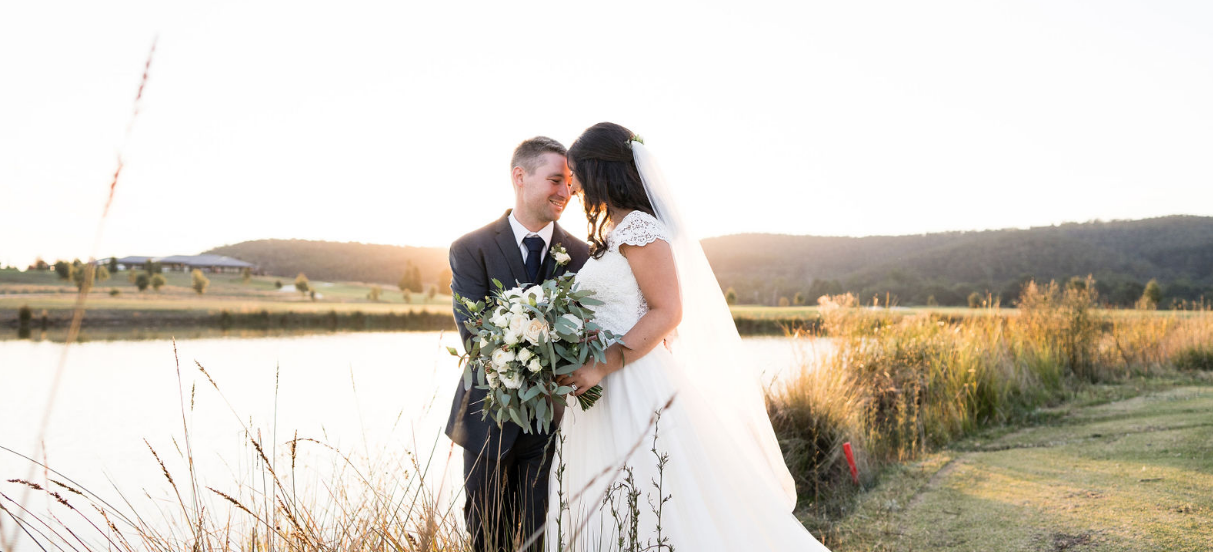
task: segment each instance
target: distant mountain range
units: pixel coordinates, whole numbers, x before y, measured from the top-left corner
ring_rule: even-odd
[[[741,301],[774,304],[782,297],[794,298],[797,291],[815,299],[822,291],[852,291],[864,298],[880,295],[882,305],[887,292],[901,305],[922,305],[932,297],[941,305],[962,305],[973,291],[1001,296],[1004,305],[1013,302],[1025,280],[1067,280],[1075,276],[1094,275],[1102,298],[1115,304],[1133,304],[1150,278],[1161,282],[1167,299],[1198,300],[1203,295],[1213,300],[1213,217],[1171,216],[1135,221],[1072,223],[1046,227],[863,238],[746,234],[704,239],[703,246],[723,288],[735,288]]]
[[[705,239],[702,245],[723,289],[734,288],[741,303],[778,304],[782,297],[792,301],[799,292],[810,304],[819,294],[849,291],[866,298],[891,296],[900,305],[920,305],[932,300],[941,305],[964,305],[970,292],[999,295],[1004,304],[1012,303],[1026,280],[1049,281],[1093,274],[1103,300],[1124,305],[1133,304],[1150,278],[1161,282],[1167,301],[1213,299],[1213,217],[1171,216],[1144,220],[1076,223],[1037,228],[854,238],[758,234],[744,234]],[[446,249],[299,240],[258,240],[215,248],[205,253],[225,255],[258,264],[266,272],[291,277],[302,271],[314,280],[342,280],[396,284],[410,262],[419,268],[424,283],[444,282],[448,266]]]

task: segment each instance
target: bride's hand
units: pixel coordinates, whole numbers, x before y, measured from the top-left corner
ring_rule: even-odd
[[[599,383],[606,376],[605,364],[591,361],[570,374],[556,378],[556,382],[562,386],[575,386],[575,390],[571,394],[576,397],[584,393]]]

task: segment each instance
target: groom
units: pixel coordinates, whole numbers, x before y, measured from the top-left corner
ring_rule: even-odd
[[[587,243],[568,234],[557,223],[571,195],[571,173],[566,161],[566,149],[557,141],[544,137],[536,137],[523,142],[515,149],[510,167],[516,206],[494,222],[459,238],[450,246],[451,290],[458,295],[478,301],[496,289],[491,280],[496,279],[508,289],[522,283],[535,283],[580,269],[589,256]],[[465,518],[475,551],[514,550],[515,538],[520,543],[545,522],[552,448],[549,433],[523,433],[521,427],[508,421],[499,429],[491,417],[482,420],[482,405],[487,391],[474,388],[465,391],[462,377],[454,397],[446,434],[464,449],[464,472],[466,484]],[[565,266],[557,265],[549,251],[559,243],[572,258]],[[471,335],[464,325],[465,315],[456,307],[455,318],[463,342]],[[554,427],[558,427],[562,411],[557,409]],[[539,550],[544,540],[538,539],[534,549]]]

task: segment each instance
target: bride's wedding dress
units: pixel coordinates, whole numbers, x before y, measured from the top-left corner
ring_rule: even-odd
[[[721,407],[691,378],[706,377],[686,360],[706,358],[660,345],[640,359],[627,359],[626,366],[602,379],[603,397],[587,412],[574,405],[565,410],[551,475],[546,540],[548,550],[577,552],[619,549],[617,540],[630,534],[628,491],[640,492],[634,502],[639,514],[636,530],[641,546],[658,544],[658,534],[677,550],[698,552],[725,551],[826,551],[791,513],[787,481],[770,475],[786,468],[779,459],[775,471],[745,442],[737,442],[737,421],[725,419],[734,409]],[[669,240],[668,231],[658,219],[641,211],[633,211],[621,219],[607,236],[608,249],[601,258],[591,258],[575,278],[581,289],[592,290],[604,304],[595,308],[597,324],[622,336],[649,310],[626,258],[618,251],[621,244],[644,246],[656,240]],[[625,487],[629,473],[619,469],[625,461],[631,472],[631,489]],[[655,426],[653,415],[673,398]],[[668,455],[668,462],[659,470],[659,455]],[[660,509],[660,532],[654,510]]]

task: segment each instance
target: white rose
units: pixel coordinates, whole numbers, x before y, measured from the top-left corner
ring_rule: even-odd
[[[507,327],[507,331],[520,335],[522,335],[526,327],[529,320],[528,316],[521,314],[516,314],[510,318],[509,323]]]
[[[500,385],[499,376],[497,372],[493,371],[486,371],[486,380],[489,386],[494,389]]]
[[[516,316],[523,315],[526,311],[524,307],[521,303],[514,303],[509,310],[512,314]]]
[[[489,320],[493,325],[499,327],[505,327],[509,321],[503,312],[499,311]]]
[[[516,389],[520,388],[523,382],[523,378],[520,373],[512,372],[508,372],[501,375],[501,382],[507,389]]]
[[[548,327],[546,321],[542,319],[530,320],[524,329],[523,336],[527,341],[533,345],[538,345],[540,338],[546,335]]]
[[[536,285],[527,289],[524,293],[525,297],[534,304],[537,304],[543,300],[544,296],[544,291],[540,285]]]
[[[520,298],[522,295],[522,291],[520,287],[514,287],[516,288],[511,288],[505,291],[503,294],[505,298],[510,299]]]
[[[489,342],[486,338],[482,337],[481,336],[479,343],[481,349],[484,350],[489,348],[490,346]]]
[[[516,356],[517,360],[521,362],[525,363],[533,357],[535,356],[529,349],[525,348],[519,350]]]
[[[492,354],[492,361],[495,366],[500,367],[504,367],[509,362],[515,360],[516,356],[513,352],[505,348],[501,348],[495,350]]]
[[[520,339],[520,334],[508,330],[503,334],[503,339],[504,343],[511,346],[519,343]]]
[[[571,261],[571,256],[567,252],[561,251],[554,251],[553,256],[554,260],[559,264],[566,264]]]
[[[533,373],[540,372],[543,368],[539,358],[533,358],[527,366],[529,370]]]

